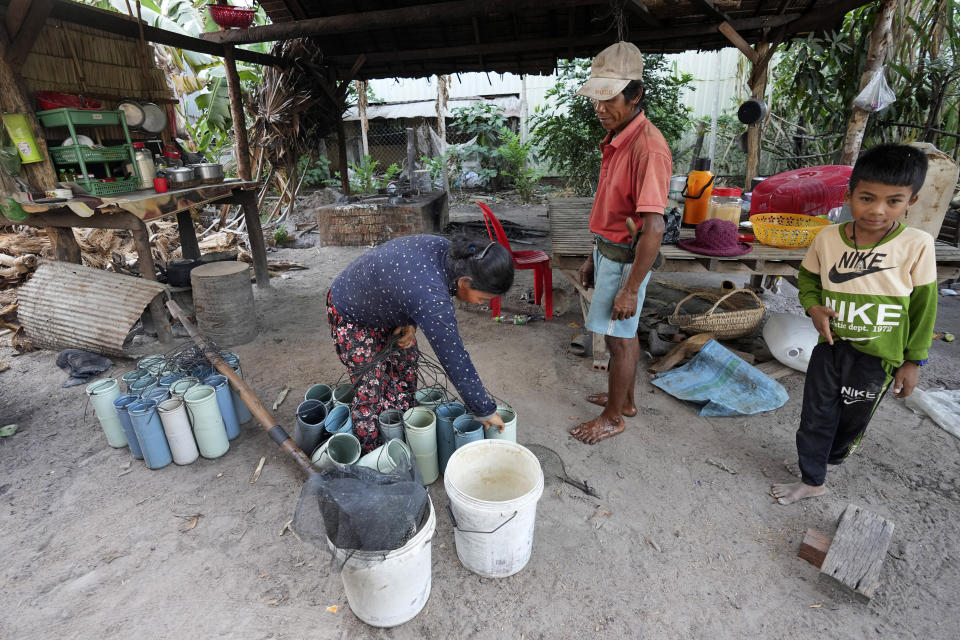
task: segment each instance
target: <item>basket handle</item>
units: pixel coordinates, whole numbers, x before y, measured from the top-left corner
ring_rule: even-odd
[[[730,292],[718,299],[716,303],[709,309],[708,314],[712,314],[721,303],[731,296],[735,294],[744,292],[749,294],[754,297],[761,309],[765,306],[756,294],[751,290],[746,288],[742,288]]]
[[[705,313],[712,314],[721,303],[734,294],[744,292],[748,293],[754,297],[759,305],[763,308],[763,303],[751,289],[736,289],[720,297],[710,309]],[[705,292],[695,292],[688,295],[678,302],[672,315],[677,315],[683,303],[690,299],[698,296],[703,297]]]

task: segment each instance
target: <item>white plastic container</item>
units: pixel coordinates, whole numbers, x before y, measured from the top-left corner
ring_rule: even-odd
[[[322,471],[337,465],[347,465],[356,463],[361,457],[362,450],[358,438],[351,433],[336,433],[319,446],[312,454],[311,460],[316,468]]]
[[[423,477],[424,484],[428,485],[436,481],[439,475],[439,467],[438,450],[436,431],[436,414],[430,409],[423,406],[418,406],[407,410],[403,415],[403,421],[406,441],[416,458],[417,464]]]
[[[484,577],[503,578],[519,572],[529,561],[532,549],[537,503],[543,492],[544,478],[538,459],[526,448],[510,441],[488,439],[470,443],[456,450],[448,462],[444,478],[444,485],[455,522],[454,531],[457,554],[464,567]]]
[[[381,473],[388,473],[392,471],[402,464],[406,464],[412,457],[412,453],[409,448],[402,440],[396,439],[391,439],[385,444],[362,456],[357,463],[358,465],[370,468],[378,471]]]
[[[336,557],[337,564],[342,565],[341,578],[350,609],[361,621],[376,627],[394,627],[411,620],[423,609],[430,595],[432,579],[431,572],[432,541],[436,523],[434,508],[430,500],[428,519],[418,532],[401,549],[385,552],[354,551],[337,549],[328,539],[328,545]]]
[[[488,429],[484,429],[484,438],[489,439],[498,439],[516,442],[517,438],[516,434],[517,426],[517,413],[513,408],[507,405],[499,405],[497,408],[497,413],[504,422],[504,429],[501,434],[496,426]]]
[[[771,314],[764,325],[762,333],[768,348],[776,360],[785,365],[802,372],[806,372],[813,349],[817,345],[819,336],[810,318],[804,315],[781,313]]]
[[[135,158],[140,177],[139,189],[153,189],[153,181],[156,176],[156,167],[154,162],[152,153],[147,149],[143,143],[133,143]]]
[[[174,462],[178,465],[189,465],[198,459],[199,453],[191,428],[184,402],[182,398],[173,398],[162,402],[158,406],[158,411],[161,421]]]
[[[128,441],[113,403],[122,394],[117,379],[97,379],[85,388],[109,445],[114,448],[120,448],[128,446]]]

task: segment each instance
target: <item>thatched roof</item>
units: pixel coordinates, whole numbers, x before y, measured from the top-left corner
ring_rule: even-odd
[[[265,41],[296,37],[316,37],[330,63],[349,69],[364,55],[355,78],[414,76],[470,71],[548,73],[554,70],[558,59],[592,55],[617,40],[620,33],[646,52],[676,52],[688,50],[712,50],[732,45],[730,40],[717,29],[725,22],[750,45],[766,39],[775,41],[839,26],[845,12],[867,3],[860,0],[390,0],[261,0],[274,25],[207,34],[203,38],[217,43]]]

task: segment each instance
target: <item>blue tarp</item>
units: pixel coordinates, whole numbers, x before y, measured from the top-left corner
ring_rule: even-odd
[[[677,398],[701,405],[699,416],[728,416],[753,414],[776,409],[784,405],[789,397],[784,387],[713,340],[709,340],[687,364],[659,375],[651,383]]]

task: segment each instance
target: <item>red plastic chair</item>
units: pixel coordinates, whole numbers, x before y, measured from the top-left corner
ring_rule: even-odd
[[[476,202],[482,211],[486,227],[491,241],[499,243],[509,251],[512,257],[515,269],[522,270],[534,270],[535,296],[535,304],[541,304],[541,298],[545,298],[544,302],[546,319],[552,319],[552,272],[549,262],[549,257],[544,251],[530,250],[512,251],[508,239],[501,225],[489,207],[482,203]],[[500,316],[501,300],[499,296],[490,300],[492,313],[494,317]]]

